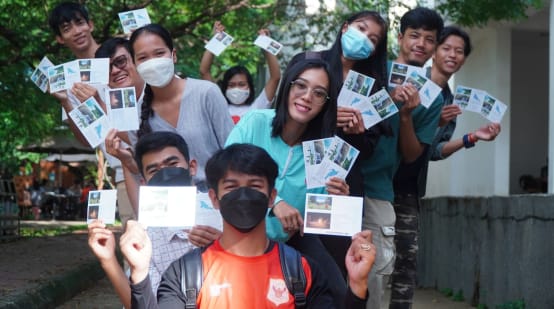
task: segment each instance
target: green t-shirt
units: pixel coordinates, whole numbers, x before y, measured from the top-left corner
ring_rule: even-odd
[[[393,178],[395,173],[401,161],[402,157],[399,151],[398,140],[400,121],[398,113],[388,118],[393,134],[391,137],[383,136],[380,137],[373,154],[369,159],[362,161],[361,165],[364,187],[364,195],[369,198],[390,201],[394,201]],[[431,144],[433,140],[436,128],[437,128],[441,110],[444,103],[440,94],[428,108],[420,105],[412,111],[412,117],[415,133],[420,142],[426,144]],[[387,65],[387,77],[389,74],[393,63],[389,61]],[[396,103],[397,107],[400,109],[402,103]]]

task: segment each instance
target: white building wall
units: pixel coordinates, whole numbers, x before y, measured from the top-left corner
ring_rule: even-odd
[[[507,195],[509,191],[510,133],[510,97],[511,69],[510,61],[511,57],[511,38],[509,29],[499,29],[487,28],[474,30],[470,34],[474,48],[461,71],[455,75],[454,85],[462,85],[485,90],[498,99],[508,105],[508,109],[502,121],[502,132],[497,138],[495,142],[489,143],[480,142],[473,148],[457,152],[448,159],[441,162],[430,162],[427,189],[427,197],[444,196],[478,196]],[[457,138],[487,123],[486,119],[476,113],[466,112],[458,117],[457,128],[453,138]]]

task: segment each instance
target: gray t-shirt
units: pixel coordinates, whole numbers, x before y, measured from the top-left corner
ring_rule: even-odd
[[[152,131],[169,131],[174,132],[182,136],[185,140],[188,146],[191,159],[195,159],[198,164],[197,174],[194,178],[195,183],[206,181],[204,168],[207,161],[217,150],[222,149],[233,125],[227,106],[227,102],[217,85],[212,82],[190,78],[186,78],[186,83],[181,102],[177,127],[174,127],[155,113],[149,120]],[[136,132],[129,132],[129,138],[134,148],[137,138]],[[142,101],[140,102],[139,111],[141,110]]]

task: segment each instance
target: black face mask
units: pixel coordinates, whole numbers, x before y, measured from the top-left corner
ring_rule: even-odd
[[[192,186],[192,177],[189,172],[189,170],[181,167],[164,167],[155,173],[152,178],[148,181],[147,186]]]
[[[242,233],[248,233],[263,221],[267,212],[269,200],[267,195],[249,187],[240,187],[224,195],[220,200],[220,212],[224,220]]]

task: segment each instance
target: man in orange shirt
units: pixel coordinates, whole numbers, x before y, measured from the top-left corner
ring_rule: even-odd
[[[220,210],[223,220],[223,232],[220,238],[201,250],[202,286],[197,293],[196,306],[200,308],[295,308],[295,298],[287,288],[282,268],[283,261],[279,258],[279,244],[266,238],[265,216],[276,195],[274,183],[278,173],[277,165],[265,150],[251,144],[234,144],[216,153],[206,164],[206,173],[210,198],[214,206]],[[187,301],[184,291],[185,277],[181,259],[172,263],[162,278],[156,298],[151,291],[148,273],[148,266],[152,251],[151,243],[144,229],[136,222],[130,220],[126,233],[121,237],[120,247],[130,266],[131,274],[132,308],[184,308]],[[352,243],[345,258],[348,273],[349,291],[344,300],[344,308],[364,308],[367,297],[367,278],[375,257],[374,247],[371,242],[371,232],[363,231],[353,236]],[[335,308],[324,271],[313,261],[302,256],[301,263],[306,283],[304,292],[307,308]]]

